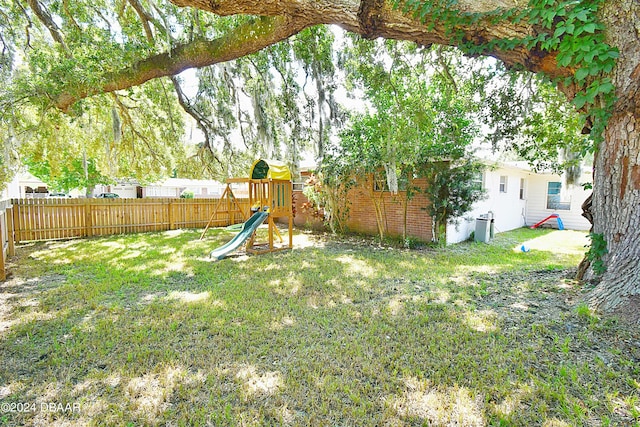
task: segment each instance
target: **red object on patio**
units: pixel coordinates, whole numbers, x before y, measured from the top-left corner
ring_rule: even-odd
[[[560,217],[557,213],[554,213],[530,227],[532,229],[534,229],[538,227],[547,221],[551,219],[557,219],[558,227],[559,230],[563,230],[564,226],[562,221]]]

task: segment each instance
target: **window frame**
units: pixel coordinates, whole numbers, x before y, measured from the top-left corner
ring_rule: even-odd
[[[482,171],[475,173],[472,179],[472,183],[473,187],[479,191],[481,191],[485,189],[485,173]]]
[[[571,210],[571,197],[569,197],[567,201],[563,196],[562,186],[562,182],[556,181],[547,181],[546,205],[546,209],[555,211],[560,210]],[[552,190],[552,184],[554,188]]]
[[[373,192],[390,192],[387,181],[386,176],[384,172],[382,172],[382,178],[374,173],[372,177],[373,183]],[[409,185],[409,178],[407,172],[397,175],[398,192],[405,192]],[[380,183],[384,183],[382,185],[383,188],[380,188]]]
[[[505,195],[508,191],[508,175],[500,175],[499,182],[499,192],[501,193],[505,193]],[[503,183],[503,179],[504,177],[504,181]]]

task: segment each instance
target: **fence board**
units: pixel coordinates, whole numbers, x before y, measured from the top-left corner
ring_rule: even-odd
[[[23,241],[63,239],[81,237],[169,230],[179,228],[204,228],[215,211],[219,199],[174,199],[166,198],[126,199],[12,199],[7,205],[13,204],[13,209],[8,211],[6,215],[12,215],[13,231],[16,243]],[[236,213],[229,214],[218,212],[214,217],[214,224],[221,225],[235,224],[242,221],[242,216]],[[237,199],[244,212],[249,211],[248,199]],[[0,211],[5,211],[0,204]]]
[[[13,223],[14,215],[10,200],[2,200],[0,203],[0,281],[6,280],[6,261],[8,256],[14,255],[13,228]]]

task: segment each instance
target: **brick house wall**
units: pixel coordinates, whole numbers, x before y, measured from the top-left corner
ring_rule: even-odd
[[[349,218],[347,222],[348,229],[353,232],[372,235],[378,235],[374,203],[371,199],[369,190],[373,185],[373,180],[371,176],[362,180],[348,192],[347,196],[350,202],[349,209]],[[432,222],[430,217],[424,209],[429,204],[426,196],[421,192],[417,192],[409,203],[407,210],[407,236],[423,241],[428,242],[432,240]],[[387,191],[375,193],[375,197],[382,196],[382,203],[386,212],[387,234],[393,237],[403,237],[403,227],[404,215],[402,202],[406,196],[406,191],[400,191],[395,196]],[[294,221],[296,226],[310,226],[316,229],[321,223],[302,213],[298,207],[308,200],[301,191],[293,191],[296,210]],[[424,188],[427,183],[423,178],[412,181],[414,185]]]
[[[374,185],[371,175],[349,191],[348,196],[350,203],[349,219],[347,223],[348,228],[356,233],[378,235],[374,203],[371,199],[369,189]],[[432,240],[432,223],[431,218],[423,208],[428,205],[428,200],[422,192],[418,191],[410,201],[407,210],[407,236],[423,241],[428,242]],[[403,201],[406,196],[406,191],[399,191],[395,196],[387,191],[381,192],[375,192],[375,197],[382,196],[382,203],[386,212],[387,235],[395,237],[402,237],[404,220]],[[424,188],[426,184],[425,179],[417,179],[413,181],[413,185]]]
[[[320,230],[324,228],[324,224],[322,218],[317,218],[312,215],[309,215],[301,211],[301,207],[303,204],[308,202],[308,199],[302,191],[298,190],[294,190],[292,194],[293,194],[293,200],[295,211],[294,221],[294,225],[298,227],[305,227],[310,228],[316,230]]]

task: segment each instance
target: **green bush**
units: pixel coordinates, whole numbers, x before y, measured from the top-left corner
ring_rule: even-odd
[[[193,199],[194,197],[194,192],[190,190],[185,190],[181,192],[180,198],[189,199]]]

